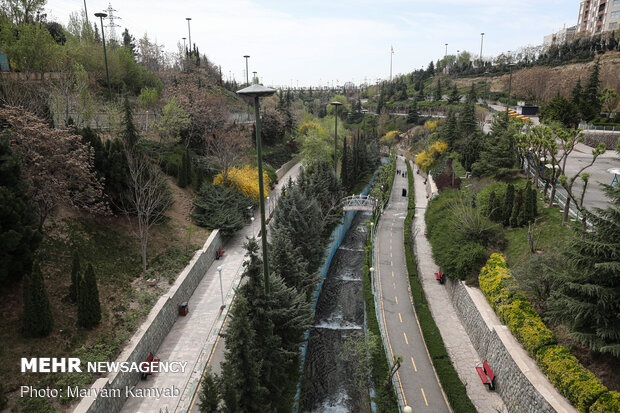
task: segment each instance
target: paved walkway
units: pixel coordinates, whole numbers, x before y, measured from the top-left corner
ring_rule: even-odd
[[[436,375],[422,335],[411,299],[404,247],[404,222],[407,212],[408,196],[402,196],[402,189],[407,188],[408,182],[406,178],[396,174],[388,207],[384,211],[378,226],[375,243],[376,247],[375,294],[378,300],[380,322],[384,327],[385,336],[383,341],[387,343],[387,351],[391,358],[402,356],[401,366],[397,373],[397,391],[401,408],[408,404],[416,412],[451,412]],[[406,170],[405,162],[398,156],[396,169]]]
[[[439,329],[449,355],[460,378],[466,387],[467,393],[478,411],[493,413],[508,411],[498,393],[489,392],[478,376],[475,367],[481,365],[482,361],[479,357],[453,306],[445,287],[437,282],[433,274],[439,270],[433,259],[431,247],[425,235],[426,227],[424,217],[427,205],[426,190],[423,177],[415,172],[417,167],[413,165],[416,211],[414,223],[415,252],[419,273],[432,315]]]
[[[136,388],[170,388],[174,386],[180,390],[178,395],[171,397],[151,398],[129,397],[121,411],[122,413],[181,412],[188,412],[201,378],[204,366],[210,358],[234,295],[234,289],[239,284],[245,253],[243,246],[247,238],[258,233],[260,229],[260,215],[257,207],[255,215],[255,223],[247,225],[225,244],[224,248],[226,252],[222,259],[214,261],[200,283],[189,301],[189,314],[185,317],[179,317],[156,353],[160,359],[184,362],[188,363],[184,373],[157,373],[138,383]],[[288,183],[289,177],[296,177],[301,165],[297,164],[281,179],[271,195],[269,204],[275,205],[282,186]],[[217,268],[222,265],[221,275],[225,307],[223,312],[219,278]],[[267,212],[271,212],[271,205],[266,205]]]

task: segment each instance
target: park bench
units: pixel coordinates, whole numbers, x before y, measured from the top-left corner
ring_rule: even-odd
[[[160,361],[160,359],[154,357],[153,353],[151,351],[143,364],[142,362],[141,368],[148,371],[143,371],[141,375],[141,380],[146,380],[148,376],[149,375],[153,374],[153,370],[154,366],[158,364]],[[146,368],[145,366],[146,363]]]
[[[216,252],[216,256],[215,259],[218,260],[224,255],[225,251],[220,247]]]
[[[438,280],[440,284],[444,284],[445,278],[444,274],[440,269],[440,271],[439,273],[435,272],[434,274],[437,281]]]
[[[487,385],[491,391],[495,389],[495,376],[487,361],[485,360],[482,367],[476,367],[476,371],[477,371],[483,384]]]

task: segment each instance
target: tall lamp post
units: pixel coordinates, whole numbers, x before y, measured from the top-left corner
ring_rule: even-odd
[[[338,115],[338,107],[342,105],[343,104],[337,101],[332,101],[334,102],[329,103],[335,107],[335,121],[334,142],[334,172],[336,176],[337,174],[337,127],[338,121],[337,123]]]
[[[186,39],[187,39],[186,37],[182,37],[184,48],[184,52],[186,56],[187,54]]]
[[[188,31],[189,43],[189,47],[191,53],[192,47],[191,35],[190,22],[193,19],[188,17],[189,18],[186,18],[188,26]]]
[[[246,64],[246,83],[248,86],[250,85],[249,80],[248,58],[251,57],[248,55],[244,55],[243,57],[245,58]]]
[[[481,34],[481,39],[480,54],[479,58],[480,62],[481,67],[482,65],[482,59],[483,43],[483,39],[485,34],[483,31]]]
[[[253,71],[253,82],[251,83],[257,83],[257,84],[259,83],[257,77],[257,72],[255,71]]]
[[[255,84],[238,91],[237,93],[243,97],[253,98],[255,111],[257,156],[258,164],[259,186],[259,197],[261,221],[261,234],[263,257],[263,264],[265,288],[265,293],[269,295],[269,271],[267,249],[267,239],[265,219],[265,207],[264,192],[263,175],[262,158],[261,137],[259,105],[259,98],[273,95],[277,90]]]
[[[105,39],[103,24],[103,18],[107,17],[107,14],[102,12],[98,12],[100,13],[95,13],[95,16],[100,18],[101,29],[102,33],[103,48],[104,52],[104,56],[106,71],[106,75],[109,92],[109,96],[111,100],[112,97],[110,81],[108,66]]]

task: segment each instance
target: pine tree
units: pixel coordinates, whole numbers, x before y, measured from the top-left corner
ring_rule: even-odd
[[[32,265],[32,272],[23,277],[23,303],[24,307],[23,322],[23,329],[24,335],[32,337],[43,337],[49,335],[53,327],[53,319],[45,286],[39,264],[36,260]]]
[[[569,261],[575,269],[567,274],[548,302],[548,315],[550,319],[566,323],[571,337],[594,351],[620,358],[620,324],[617,319],[620,312],[620,260],[618,252],[620,251],[620,186],[604,185],[604,191],[609,199],[609,206],[605,209],[595,208],[596,213],[584,210],[588,221],[592,223],[591,230],[584,231],[573,239],[567,251]]]
[[[69,297],[72,302],[77,302],[78,286],[79,279],[80,275],[80,260],[78,252],[74,249],[72,253],[71,283],[69,289]]]
[[[97,285],[93,267],[92,264],[89,264],[84,274],[79,278],[78,287],[78,325],[85,328],[91,328],[99,324],[101,319],[101,310]]]
[[[129,149],[133,148],[139,139],[139,133],[135,125],[133,118],[133,112],[127,94],[124,99],[123,109],[124,113],[122,123],[122,131],[121,135],[122,139],[125,144]]]
[[[209,370],[205,374],[201,384],[200,405],[200,413],[218,413],[218,408],[220,400],[220,384],[217,375],[213,376]]]
[[[455,83],[452,90],[450,95],[448,99],[448,102],[452,104],[459,103],[461,99],[461,95],[459,94],[458,89],[456,83]]]
[[[459,118],[458,127],[459,135],[463,137],[467,137],[477,132],[478,130],[477,122],[475,112],[475,105],[474,101],[470,101],[468,94],[468,98],[465,104],[463,109],[460,114]]]
[[[442,95],[441,80],[442,79],[438,78],[434,96],[434,100],[437,101],[443,100],[442,99]]]
[[[292,287],[309,298],[314,289],[317,279],[308,272],[308,263],[304,258],[298,247],[295,247],[286,229],[280,229],[272,233],[270,252],[270,267],[273,273],[281,277],[287,286]]]
[[[581,106],[580,110],[585,121],[590,121],[599,116],[601,109],[601,103],[599,99],[599,94],[600,80],[599,76],[600,68],[600,59],[598,59],[591,70],[589,80],[583,92],[582,106]]]
[[[7,133],[0,137],[0,284],[1,288],[18,281],[31,270],[34,254],[40,243],[41,235],[38,230],[39,224],[38,206],[31,200],[28,194],[28,183],[22,175],[19,156],[11,149]]]
[[[451,109],[450,109],[445,120],[442,125],[440,132],[441,139],[448,144],[449,149],[454,148],[454,144],[457,137],[457,124],[455,112]]]
[[[507,127],[506,129],[498,128],[494,130],[486,136],[478,161],[472,166],[472,173],[476,176],[488,176],[498,178],[514,173],[518,171],[518,156],[516,144],[514,137],[516,130],[512,127]],[[501,115],[500,118],[505,118]]]
[[[410,104],[408,112],[407,121],[408,124],[417,125],[417,124],[419,120],[419,115],[417,107],[417,100],[418,99],[414,98],[413,102]]]
[[[523,202],[522,191],[517,192],[515,197],[512,211],[509,222],[511,227],[515,228],[520,225],[519,219],[523,205],[522,206]]]
[[[514,205],[515,191],[513,184],[508,184],[506,191],[506,194],[504,199],[503,214],[503,225],[507,227],[510,223],[510,217],[511,217]]]
[[[523,191],[524,191],[524,203],[523,207],[524,211],[524,220],[521,225],[524,225],[534,221],[535,214],[534,210],[533,208],[534,204],[531,198],[536,196],[532,191],[532,183],[528,180],[527,184]]]
[[[238,294],[231,312],[230,324],[224,334],[226,346],[225,359],[222,365],[222,394],[226,412],[235,413],[239,412],[248,413],[262,413],[266,407],[264,403],[266,390],[260,383],[260,377],[261,363],[257,356],[258,349],[255,344],[256,334],[250,325],[248,301],[243,294]]]

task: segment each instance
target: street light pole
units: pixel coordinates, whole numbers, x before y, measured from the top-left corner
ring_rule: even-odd
[[[221,265],[217,267],[217,270],[219,274],[220,287],[221,295],[221,308],[223,309],[225,305],[224,306],[223,289],[221,273],[223,268]]]
[[[337,101],[334,101],[330,103],[331,105],[335,106],[335,122],[334,143],[334,173],[337,177],[337,133],[338,107],[342,105],[343,104]]]
[[[255,83],[257,84],[258,83],[257,78],[257,72],[255,71],[253,71],[253,83],[252,81],[253,85]]]
[[[249,55],[244,55],[243,57],[245,58],[246,64],[246,83],[248,86],[250,85],[249,80],[248,61]]]
[[[192,19],[188,17],[189,18],[186,18],[188,26],[188,31],[189,43],[189,47],[191,53],[192,46],[191,35],[190,22]]]
[[[261,221],[261,235],[263,255],[263,265],[265,289],[265,293],[268,295],[270,291],[269,282],[269,270],[267,248],[268,248],[265,218],[265,211],[264,188],[263,177],[262,156],[261,137],[259,103],[259,98],[273,95],[276,90],[255,84],[239,91],[236,93],[244,97],[254,98],[255,117],[256,127],[256,137],[259,183],[259,198]]]
[[[483,43],[483,39],[485,34],[483,31],[481,34],[481,38],[480,55],[479,59],[480,61],[481,66],[482,64],[482,59]]]
[[[103,25],[103,18],[108,16],[106,15],[108,14],[101,12],[97,13],[95,13],[95,16],[100,18],[101,29],[102,33],[102,37],[104,53],[104,57],[106,70],[106,75],[109,92],[109,96],[111,100],[112,94],[111,89],[109,73],[107,58],[106,46],[105,41],[105,37]]]
[[[182,37],[184,44],[184,50],[186,56],[187,54],[186,39],[187,39],[186,37]]]
[[[446,74],[448,71],[447,57],[447,53],[448,43],[445,43],[445,48],[444,65],[444,70]]]

